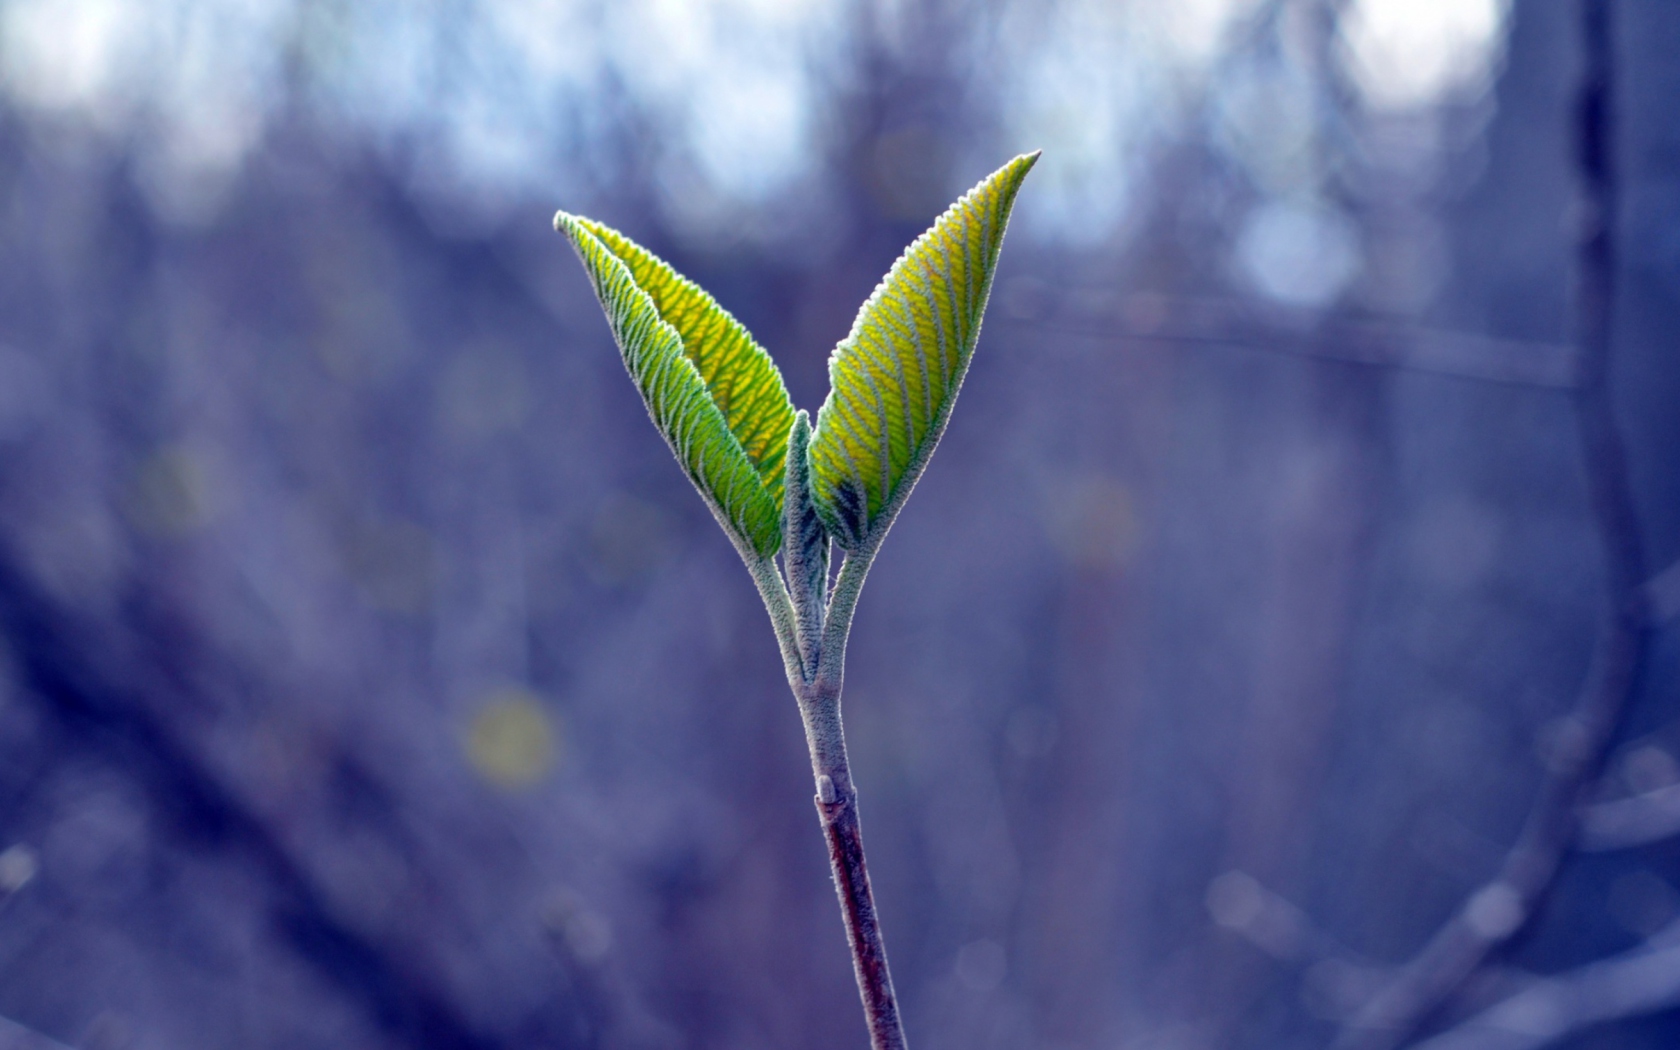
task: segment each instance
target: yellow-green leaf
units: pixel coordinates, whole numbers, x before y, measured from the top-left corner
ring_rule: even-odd
[[[779,371],[742,325],[702,290],[625,236],[597,222],[563,213],[556,215],[556,228],[568,237],[583,264],[604,309],[626,365],[654,421],[697,488],[739,543],[764,558],[773,555],[780,546],[783,469],[793,410]]]
[[[1004,233],[1018,188],[1039,154],[1018,156],[964,195],[903,253],[863,306],[850,333],[830,357],[831,392],[821,409],[810,448],[814,502],[827,528],[844,549],[855,550],[879,539],[909,494],[943,432],[972,356]]]

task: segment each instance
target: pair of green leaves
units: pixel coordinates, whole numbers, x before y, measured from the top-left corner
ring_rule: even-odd
[[[831,389],[812,431],[802,411],[796,415],[777,367],[744,327],[705,292],[628,238],[601,223],[560,212],[555,226],[571,240],[602,304],[629,373],[675,455],[743,554],[769,559],[782,547],[785,529],[811,530],[804,506],[784,515],[785,489],[791,477],[826,532],[847,552],[872,548],[890,525],[919,476],[943,431],[973,353],[1007,221],[1021,182],[1039,156],[1018,156],[964,195],[903,253],[863,306],[850,333],[829,358]],[[789,449],[804,462],[788,463]]]

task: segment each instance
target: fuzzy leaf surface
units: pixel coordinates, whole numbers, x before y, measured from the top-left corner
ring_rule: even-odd
[[[964,195],[901,255],[861,309],[851,331],[829,358],[831,392],[821,409],[810,448],[814,502],[826,526],[843,548],[853,551],[879,537],[908,496],[944,430],[973,353],[1008,219],[1020,184],[1037,159],[1037,153],[1016,157]]]
[[[743,327],[705,292],[630,239],[603,224],[563,213],[556,215],[556,226],[572,243],[600,300],[627,368],[656,425],[695,485],[737,540],[763,558],[779,549],[787,436],[794,414],[779,370]]]
[[[783,559],[787,584],[795,611],[801,652],[807,663],[807,671],[814,669],[822,629],[829,565],[829,536],[816,511],[811,497],[809,443],[812,433],[807,412],[797,411],[788,439],[783,531],[784,535]]]

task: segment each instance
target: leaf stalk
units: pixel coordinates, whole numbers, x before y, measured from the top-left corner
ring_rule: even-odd
[[[856,791],[851,778],[841,716],[841,696],[846,645],[855,606],[875,551],[871,550],[847,554],[825,606],[801,607],[814,590],[788,587],[772,558],[746,559],[777,634],[788,680],[800,711],[817,790],[814,802],[828,847],[831,868],[873,1050],[904,1050],[906,1044],[865,859]],[[820,655],[813,665],[805,663],[801,650],[801,626],[814,622],[821,634]]]

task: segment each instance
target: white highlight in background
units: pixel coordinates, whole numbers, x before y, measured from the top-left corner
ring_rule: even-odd
[[[1502,52],[1508,0],[1355,0],[1340,22],[1344,55],[1367,103],[1378,110],[1423,108],[1457,95],[1485,92]]]

